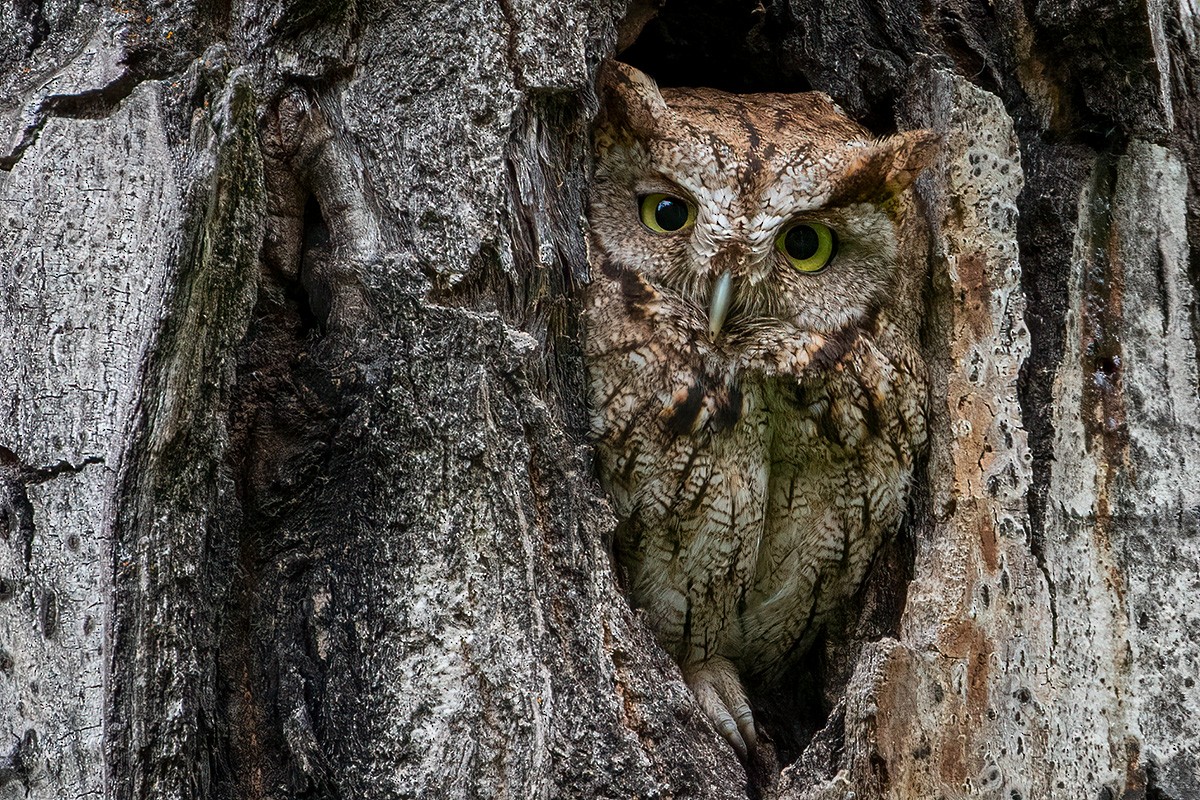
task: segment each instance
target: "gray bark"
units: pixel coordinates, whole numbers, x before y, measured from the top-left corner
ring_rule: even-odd
[[[528,0],[486,4],[296,0],[98,4],[85,0],[19,0],[0,8],[0,697],[0,798],[815,797],[1200,798],[1200,482],[1188,463],[1200,444],[1197,349],[1200,236],[1197,18],[1188,3],[779,1],[557,4]],[[586,441],[576,296],[587,279],[584,215],[596,67],[618,50],[660,81],[745,91],[821,89],[878,132],[925,125],[944,133],[941,160],[918,184],[933,234],[925,345],[935,378],[933,443],[905,527],[885,551],[842,632],[806,662],[788,696],[758,699],[775,753],[745,768],[706,723],[674,666],[624,599],[608,550],[613,519],[593,475]]]

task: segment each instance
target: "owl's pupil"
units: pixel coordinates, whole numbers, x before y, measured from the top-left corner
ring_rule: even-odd
[[[787,232],[784,241],[785,250],[790,257],[799,260],[806,260],[816,255],[820,245],[818,234],[814,228],[808,225],[797,225]]]
[[[655,212],[655,220],[661,228],[667,231],[680,230],[688,221],[688,208],[684,202],[670,198],[665,198],[657,204]]]

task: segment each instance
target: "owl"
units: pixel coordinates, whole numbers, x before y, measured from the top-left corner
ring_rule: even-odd
[[[916,460],[926,440],[927,377],[918,344],[928,241],[909,185],[935,155],[937,136],[916,130],[877,140],[820,93],[736,95],[708,89],[662,89],[637,69],[610,62],[601,76],[602,108],[594,134],[595,176],[589,203],[589,262],[592,274],[583,310],[592,431],[600,476],[619,519],[613,543],[634,606],[641,608],[659,643],[675,657],[703,712],[744,760],[757,744],[746,686],[770,686],[809,647],[834,609],[856,592],[875,553],[903,516]]]

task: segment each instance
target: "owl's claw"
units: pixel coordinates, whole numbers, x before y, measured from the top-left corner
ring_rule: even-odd
[[[725,658],[718,656],[685,669],[685,679],[705,713],[714,726],[728,741],[743,761],[747,761],[750,752],[758,745],[753,715],[735,667]]]

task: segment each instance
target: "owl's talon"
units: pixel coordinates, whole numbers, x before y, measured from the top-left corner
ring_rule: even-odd
[[[709,699],[708,703],[701,701],[706,713],[718,731],[733,747],[741,760],[745,761],[748,757],[748,748],[742,736],[734,719],[721,704],[720,700]]]
[[[753,715],[735,667],[725,658],[716,657],[685,670],[685,678],[709,720],[720,734],[728,741],[742,761],[747,761],[751,750],[758,745]]]
[[[753,715],[748,704],[743,701],[742,707],[735,710],[738,729],[748,749],[752,751],[757,747],[757,735]]]

